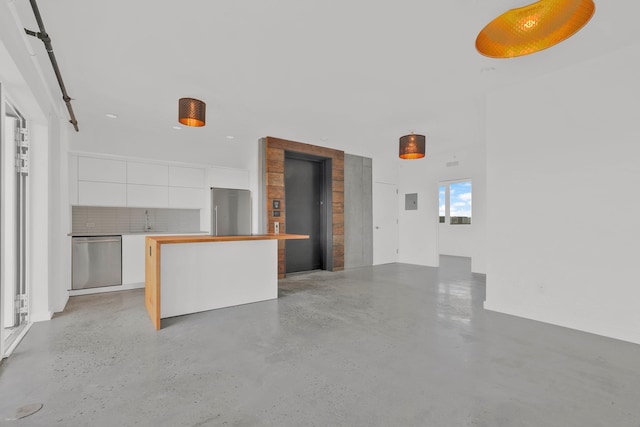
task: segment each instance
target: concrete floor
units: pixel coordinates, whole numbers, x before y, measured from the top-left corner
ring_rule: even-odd
[[[12,416],[19,406],[40,401],[44,409],[27,418],[1,424],[14,426],[300,426],[580,426],[640,426],[640,346],[483,310],[484,276],[471,274],[469,259],[443,256],[440,269],[393,264],[336,273],[322,272],[294,276],[280,282],[280,299],[164,320],[163,330],[154,331],[144,308],[142,291],[128,291],[71,298],[66,310],[49,322],[35,324],[13,355],[0,368],[0,421]]]

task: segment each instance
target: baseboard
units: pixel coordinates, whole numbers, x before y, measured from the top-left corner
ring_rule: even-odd
[[[84,295],[113,292],[136,289],[141,289],[145,287],[145,282],[138,282],[136,283],[131,283],[123,285],[110,286],[106,287],[93,288],[78,290],[69,290],[69,297]]]
[[[47,321],[51,320],[53,316],[53,312],[43,312],[39,313],[32,313],[29,317],[29,318],[31,322],[38,322]]]
[[[583,325],[558,321],[558,320],[551,318],[542,318],[538,315],[537,315],[523,311],[516,312],[512,310],[504,309],[487,301],[486,300],[483,304],[484,309],[498,313],[532,321],[539,322],[558,327],[570,329],[581,332],[608,338],[640,345],[640,337],[625,335],[609,331],[594,330]]]

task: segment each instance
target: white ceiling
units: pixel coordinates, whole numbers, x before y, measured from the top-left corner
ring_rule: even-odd
[[[398,137],[412,131],[426,134],[429,151],[444,152],[484,141],[484,93],[498,86],[540,75],[638,41],[637,18],[640,14],[637,0],[596,1],[596,15],[586,27],[564,43],[534,55],[506,60],[489,59],[475,52],[475,36],[491,19],[508,9],[528,4],[528,0],[399,0],[393,1],[271,0],[221,1],[112,0],[99,2],[82,0],[39,0],[39,6],[79,122],[80,133],[73,132],[72,146],[75,150],[109,152],[145,157],[194,161],[193,154],[203,163],[233,164],[238,152],[255,145],[256,139],[268,135],[342,149],[355,154],[370,155],[379,151],[396,155]],[[203,128],[171,129],[177,122],[177,99],[192,96],[207,102],[207,125]],[[61,97],[41,41],[30,40],[56,99]],[[14,0],[23,26],[37,30],[28,0]],[[105,118],[107,112],[119,115],[117,120]]]

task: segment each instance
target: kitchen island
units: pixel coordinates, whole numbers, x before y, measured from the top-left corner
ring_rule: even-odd
[[[277,265],[278,255],[277,240],[308,239],[308,235],[282,234],[268,234],[264,235],[232,236],[191,235],[171,236],[146,236],[145,263],[145,305],[156,331],[161,328],[161,319],[176,316],[277,298]]]

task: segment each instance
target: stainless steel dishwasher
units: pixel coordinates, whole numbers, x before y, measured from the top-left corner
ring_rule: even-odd
[[[119,234],[110,236],[76,237],[72,237],[72,289],[75,290],[109,286],[122,285],[122,238]]]

